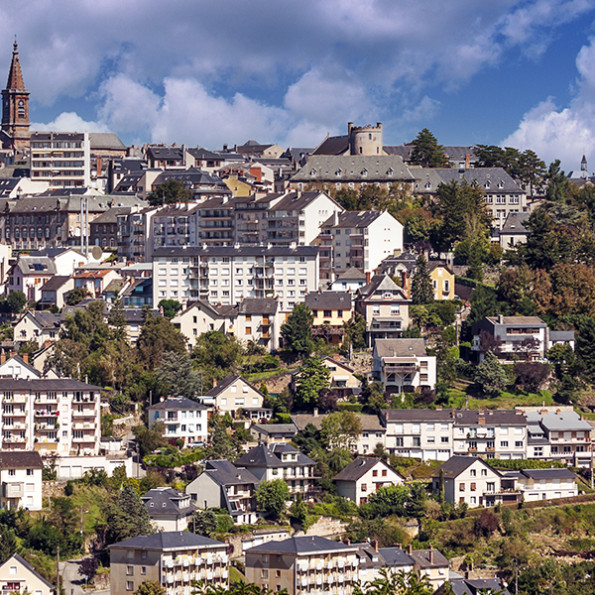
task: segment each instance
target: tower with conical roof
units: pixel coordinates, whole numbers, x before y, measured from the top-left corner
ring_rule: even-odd
[[[28,148],[30,135],[29,108],[29,92],[25,87],[19,60],[18,47],[16,39],[13,48],[13,53],[6,87],[2,92],[2,114],[1,129],[4,147],[15,150]]]

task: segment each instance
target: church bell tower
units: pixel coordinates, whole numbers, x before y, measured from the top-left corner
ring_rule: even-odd
[[[19,58],[17,41],[14,44],[11,64],[6,87],[2,92],[2,114],[1,129],[6,147],[15,150],[20,150],[28,148],[30,135],[29,108],[29,91],[25,89]]]

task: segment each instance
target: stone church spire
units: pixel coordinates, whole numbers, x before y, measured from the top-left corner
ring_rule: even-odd
[[[23,80],[22,72],[19,60],[18,47],[16,39],[14,42],[12,60],[9,72],[6,88],[8,90],[18,90],[25,91],[25,86]]]
[[[19,58],[18,47],[16,39],[13,46],[13,53],[6,88],[1,92],[2,98],[2,117],[0,131],[0,142],[4,148],[21,151],[29,148],[30,129],[29,114],[29,91],[25,89]]]

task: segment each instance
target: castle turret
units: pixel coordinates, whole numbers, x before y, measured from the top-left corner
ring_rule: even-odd
[[[376,126],[368,125],[359,127],[353,126],[353,122],[348,122],[348,130],[350,153],[353,155],[384,155],[383,146],[382,127],[382,123],[378,122]]]

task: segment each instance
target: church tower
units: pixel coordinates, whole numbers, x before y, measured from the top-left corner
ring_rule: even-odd
[[[17,41],[14,42],[12,59],[6,87],[2,92],[2,113],[1,130],[5,148],[16,150],[21,150],[29,147],[30,128],[29,115],[29,91],[25,89],[19,58]]]

